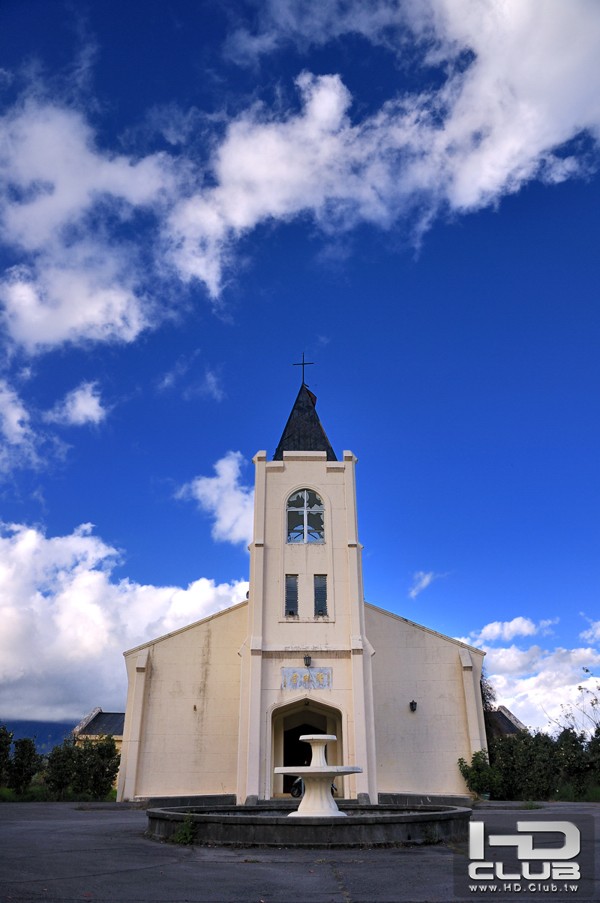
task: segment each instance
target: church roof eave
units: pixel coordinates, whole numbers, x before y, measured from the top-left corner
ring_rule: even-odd
[[[365,607],[370,609],[378,613],[402,622],[423,632],[442,639],[460,647],[476,653],[483,658],[487,653],[480,648],[469,644],[463,641],[427,627],[395,613],[374,604],[365,601]]]
[[[248,605],[248,600],[246,599],[241,602],[236,603],[223,609],[168,633],[161,635],[127,650],[122,653],[125,658],[133,654],[155,645],[197,627],[214,619],[229,615],[243,607]]]

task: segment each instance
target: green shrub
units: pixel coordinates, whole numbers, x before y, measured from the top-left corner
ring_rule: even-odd
[[[8,772],[8,787],[16,792],[18,796],[22,796],[29,786],[34,776],[40,769],[42,762],[42,757],[37,753],[34,741],[29,738],[23,738],[13,742],[14,750]]]
[[[458,761],[459,768],[469,790],[479,795],[484,794],[496,795],[499,782],[499,776],[496,769],[490,765],[487,752],[484,750],[479,750],[473,753],[470,766],[462,756]]]
[[[582,801],[596,803],[600,803],[600,785],[591,785],[586,791],[582,798]]]
[[[73,782],[75,771],[75,742],[71,735],[65,739],[62,744],[54,747],[48,756],[46,766],[45,779],[48,786],[58,800],[63,800]]]
[[[552,799],[568,801],[585,800],[593,796],[593,789],[600,784],[600,732],[598,728],[591,738],[570,728],[565,728],[555,738],[542,732],[534,733],[523,731],[517,734],[495,738],[490,744],[490,761],[499,774],[498,798],[516,800],[545,800]]]
[[[94,800],[100,800],[105,798],[111,790],[118,771],[120,757],[116,749],[114,737],[103,737],[97,741],[86,739],[74,747],[74,769],[72,783],[72,789],[80,798],[87,796]]]
[[[191,813],[185,815],[182,821],[179,825],[177,829],[173,834],[170,839],[172,843],[184,845],[191,845],[195,842],[197,826]]]
[[[55,801],[56,797],[44,783],[39,783],[33,782],[24,792],[21,798],[23,802],[48,802]]]
[[[526,731],[522,731],[517,734],[496,738],[490,745],[490,758],[499,775],[498,798],[506,800],[543,800],[551,798],[558,784],[559,771],[555,753],[555,741],[548,735],[541,733],[532,734]]]
[[[8,731],[7,727],[1,724],[0,729],[0,786],[4,787],[8,785],[11,757],[11,749],[13,737],[13,732]]]
[[[102,737],[96,742],[86,738],[80,745],[71,737],[65,739],[62,744],[55,746],[45,759],[36,752],[34,740],[27,738],[13,741],[13,735],[4,726],[0,726],[0,801],[25,800],[45,801],[54,800],[90,801],[106,799],[110,794],[115,798],[113,786],[118,771],[120,758],[113,737]]]
[[[584,794],[590,782],[591,774],[591,762],[588,753],[588,742],[584,732],[578,733],[573,728],[565,728],[556,739],[556,756],[559,775],[559,782],[567,782],[573,785],[574,799],[578,799]]]

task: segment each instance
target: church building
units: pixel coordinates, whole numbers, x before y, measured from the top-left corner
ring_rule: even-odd
[[[288,795],[294,778],[274,774],[275,767],[307,764],[310,748],[298,738],[303,734],[333,733],[338,740],[327,747],[328,763],[360,766],[363,771],[336,782],[336,795],[376,804],[381,793],[463,794],[467,792],[456,762],[487,746],[480,689],[483,652],[364,601],[360,543],[358,536],[355,481],[356,456],[346,450],[338,460],[316,413],[316,398],[303,382],[272,461],[263,450],[255,455],[254,527],[250,551],[250,586],[247,601],[125,652],[128,684],[118,799],[229,794],[241,804]]]

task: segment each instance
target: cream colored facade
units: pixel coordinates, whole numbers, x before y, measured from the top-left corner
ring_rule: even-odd
[[[244,641],[248,605],[244,603],[126,653],[128,689],[118,793],[118,799],[236,792],[237,752],[239,732],[240,676],[239,650]]]
[[[256,454],[254,534],[250,549],[250,590],[247,602],[125,653],[129,683],[118,799],[234,793],[239,803],[282,795],[290,789],[272,771],[278,765],[301,765],[304,747],[298,734],[322,732],[338,736],[336,745],[328,748],[330,764],[359,765],[364,771],[338,782],[337,795],[376,802],[380,792],[465,793],[456,760],[486,746],[479,685],[483,652],[364,603],[360,546],[357,527],[354,454],[345,451],[340,462],[326,452],[290,449],[271,462],[264,451]]]

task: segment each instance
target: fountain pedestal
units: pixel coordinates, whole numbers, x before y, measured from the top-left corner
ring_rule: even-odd
[[[291,813],[289,817],[346,817],[346,813],[340,811],[331,792],[331,785],[336,776],[362,772],[362,768],[355,766],[338,766],[328,765],[325,758],[325,749],[327,742],[333,742],[337,739],[335,735],[303,735],[298,739],[310,744],[312,752],[311,762],[310,766],[281,766],[274,769],[275,773],[302,777],[304,784],[304,794],[297,811]]]

